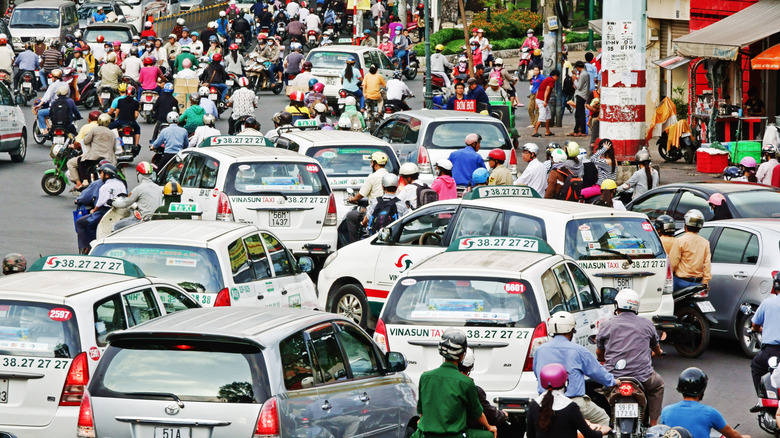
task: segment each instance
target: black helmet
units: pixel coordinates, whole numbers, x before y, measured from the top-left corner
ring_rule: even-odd
[[[706,388],[708,379],[707,375],[700,369],[695,367],[691,367],[684,370],[680,375],[678,380],[677,391],[681,393],[683,396],[690,397],[697,397],[702,396]]]
[[[662,235],[673,235],[675,231],[675,221],[671,216],[667,215],[660,215],[655,221],[655,226],[658,233]]]
[[[439,354],[449,360],[459,360],[460,355],[466,351],[467,345],[467,339],[466,335],[462,330],[453,328],[448,328],[442,335],[439,345]]]
[[[693,435],[686,429],[680,426],[676,426],[668,430],[663,436],[663,438],[693,438]]]
[[[16,253],[12,253],[5,256],[2,263],[2,270],[4,275],[9,275],[15,273],[21,273],[26,271],[27,267],[27,262],[24,256],[20,254]]]
[[[108,163],[101,165],[98,169],[98,171],[105,173],[107,175],[112,178],[116,177],[117,173],[117,169],[113,164]]]
[[[780,293],[780,271],[778,271],[775,275],[773,280],[773,293],[777,294]]]
[[[280,118],[280,124],[283,125],[287,125],[292,124],[293,121],[291,113],[287,112],[288,111],[283,111],[280,115],[279,120]]]
[[[260,128],[260,123],[253,117],[247,117],[249,118],[245,119],[244,126],[245,128],[249,128],[257,130],[261,129]]]

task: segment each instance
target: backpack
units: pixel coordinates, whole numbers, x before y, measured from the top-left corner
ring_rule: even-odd
[[[580,193],[583,183],[582,178],[575,177],[571,171],[564,167],[557,169],[557,171],[565,176],[563,185],[558,195],[558,199],[563,200],[577,202],[579,201],[581,196]]]
[[[500,69],[494,68],[490,73],[489,78],[490,80],[495,79],[497,80],[500,87],[504,86],[503,85],[502,69]]]
[[[50,106],[50,119],[52,126],[60,125],[61,126],[66,126],[70,124],[70,114],[71,112],[67,104],[67,99],[58,99],[53,100]]]
[[[573,79],[570,77],[572,76],[568,76],[564,79],[562,87],[562,91],[565,96],[573,96],[575,92],[574,84],[573,83]]]
[[[373,234],[377,232],[382,228],[387,226],[399,217],[396,203],[400,201],[399,198],[395,197],[388,199],[379,196],[368,225],[370,234]]]
[[[237,9],[235,8],[228,8],[227,15],[229,20],[235,20],[237,17]]]
[[[413,183],[417,187],[416,194],[417,204],[417,208],[418,208],[429,203],[435,202],[439,200],[439,197],[437,192],[424,183]]]

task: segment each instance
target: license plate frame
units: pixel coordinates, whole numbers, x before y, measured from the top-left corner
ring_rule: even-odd
[[[145,112],[146,111],[152,111],[153,109],[153,104],[149,103],[145,103],[143,108]]]
[[[155,427],[154,434],[154,438],[191,438],[191,428],[187,427]]]
[[[101,93],[101,99],[109,99],[111,95],[109,94],[111,93]]]
[[[32,89],[32,83],[28,82],[23,82],[22,84],[22,88],[25,89]]]
[[[134,144],[134,138],[132,137],[122,137],[122,140],[125,145],[130,145]]]
[[[639,413],[638,403],[616,403],[614,410],[615,414],[615,418],[637,418]]]
[[[715,312],[716,310],[710,301],[706,300],[702,301],[697,301],[696,303],[698,308],[704,313],[706,313]]]
[[[217,99],[217,94],[215,93],[210,93],[209,95],[209,99],[213,101],[216,101]]]
[[[0,379],[0,404],[7,404],[8,402],[9,395],[8,394],[9,383],[9,379]]]
[[[335,86],[337,81],[337,78],[335,77],[327,77],[326,80],[325,84],[329,86]]]
[[[633,289],[633,278],[631,277],[614,277],[614,287],[619,290],[626,289]]]
[[[52,143],[56,145],[60,145],[65,143],[65,137],[63,136],[54,136],[52,140]]]
[[[230,87],[232,87],[234,85],[234,81],[232,80],[226,80],[226,85]]]
[[[291,218],[290,211],[269,211],[269,227],[290,227]]]

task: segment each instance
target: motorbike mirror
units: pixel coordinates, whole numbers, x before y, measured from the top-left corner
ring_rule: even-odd
[[[627,363],[625,359],[620,359],[615,365],[615,369],[620,370],[625,369]]]
[[[386,227],[381,229],[380,228],[378,239],[379,242],[384,242],[386,243],[390,241],[391,235],[391,229]]]
[[[305,256],[301,256],[298,260],[298,266],[301,271],[301,272],[306,273],[313,271],[314,263],[311,257]]]
[[[769,358],[768,362],[768,366],[773,369],[777,367],[778,365],[778,358],[777,356],[773,356]]]
[[[351,196],[354,196],[354,189],[352,189],[351,187],[346,189],[346,193]]]
[[[587,339],[588,343],[596,345],[596,335],[589,335]]]

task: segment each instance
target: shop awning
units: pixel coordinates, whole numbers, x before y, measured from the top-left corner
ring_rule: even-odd
[[[734,14],[704,28],[674,40],[677,46],[677,52],[681,55],[695,58],[697,57],[728,60],[736,60],[739,49],[765,38],[778,32],[778,21],[780,21],[780,0],[760,0],[760,1]]]
[[[671,70],[687,64],[693,59],[678,55],[674,55],[660,60],[652,61],[655,64],[665,69]]]
[[[751,68],[755,70],[780,70],[780,43],[766,50],[755,57],[751,61]]]
[[[599,34],[602,34],[602,19],[597,19],[595,20],[590,20],[588,23],[588,28]]]

